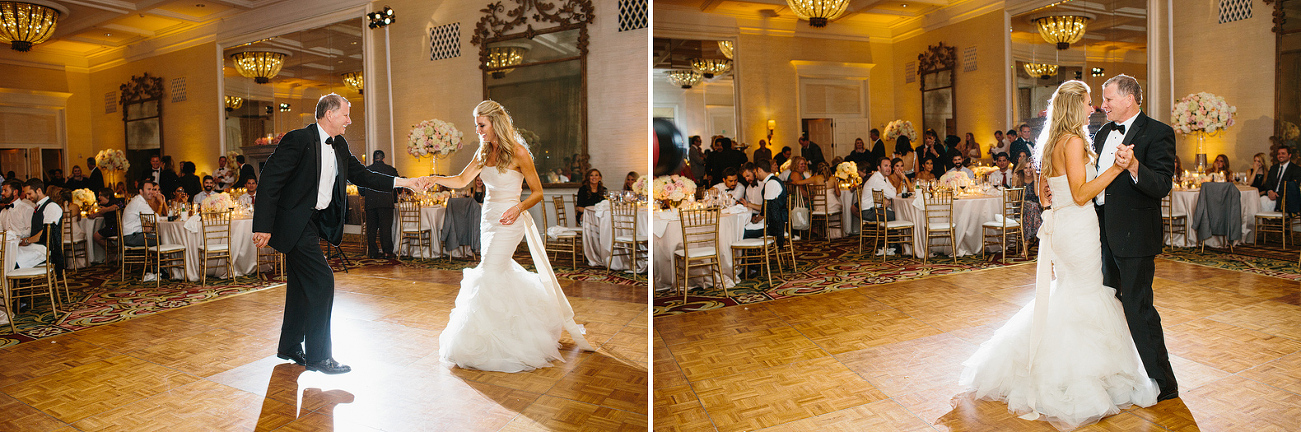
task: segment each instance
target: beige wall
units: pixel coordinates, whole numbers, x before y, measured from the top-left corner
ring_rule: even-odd
[[[1210,160],[1222,152],[1229,157],[1232,170],[1241,171],[1249,168],[1252,154],[1269,151],[1268,137],[1273,134],[1275,71],[1275,37],[1271,30],[1272,24],[1271,8],[1258,4],[1253,18],[1222,24],[1218,24],[1218,12],[1213,2],[1181,2],[1173,9],[1174,59],[1173,95],[1176,100],[1190,94],[1205,91],[1224,97],[1229,104],[1237,106],[1237,120],[1235,125],[1219,136],[1206,139],[1205,150]],[[1177,135],[1177,153],[1187,169],[1191,169],[1197,145],[1197,137]]]
[[[65,175],[71,175],[71,167],[78,164],[85,168],[85,154],[91,154],[93,130],[88,126],[91,111],[98,106],[102,113],[102,94],[97,98],[89,93],[90,79],[86,73],[52,69],[11,65],[0,65],[0,76],[7,78],[2,87],[17,89],[71,93],[67,101],[66,119],[67,123],[67,153],[65,153]]]

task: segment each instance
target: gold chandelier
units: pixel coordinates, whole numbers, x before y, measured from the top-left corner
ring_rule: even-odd
[[[734,51],[734,47],[733,42],[724,40],[718,42],[719,49],[726,58],[730,60],[733,59]]]
[[[1033,19],[1041,35],[1047,42],[1056,44],[1057,50],[1067,50],[1071,44],[1079,41],[1085,34],[1088,23],[1093,17],[1078,15],[1061,15],[1057,16],[1046,16]]]
[[[703,75],[704,78],[709,79],[717,75],[725,74],[731,70],[731,62],[723,59],[708,59],[699,58],[691,60],[692,69]]]
[[[1051,78],[1057,74],[1059,66],[1054,64],[1036,63],[1024,63],[1023,68],[1030,76],[1045,79]]]
[[[266,49],[260,49],[240,52],[231,55],[237,71],[243,76],[249,78],[254,78],[256,83],[265,84],[279,73],[284,65],[284,59],[291,54],[286,51]]]
[[[364,85],[364,81],[362,72],[351,72],[342,74],[342,80],[346,87],[363,95]]]
[[[36,0],[23,1],[25,2],[0,1],[0,42],[9,42],[13,50],[27,52],[35,45],[46,41],[52,36],[61,17],[67,17],[69,13],[67,9],[60,5]]]
[[[828,22],[841,16],[846,10],[850,0],[786,0],[788,5],[798,18],[808,20],[811,27],[824,28]]]
[[[510,67],[522,64],[526,49],[522,47],[506,46],[504,47],[490,47],[489,58],[485,66],[489,69],[502,68],[507,68],[505,69],[496,70],[491,72],[492,77],[498,79],[502,78],[515,69]]]
[[[244,99],[240,97],[227,95],[225,98],[225,105],[227,111],[231,111],[239,109],[243,106]]]
[[[698,72],[694,70],[684,69],[677,69],[675,70],[668,70],[667,75],[669,80],[672,84],[680,86],[684,89],[689,89],[701,81],[702,75]]]

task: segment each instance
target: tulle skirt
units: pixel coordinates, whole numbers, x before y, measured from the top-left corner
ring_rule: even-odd
[[[558,341],[563,330],[560,312],[554,298],[544,288],[538,274],[528,271],[513,260],[508,260],[508,265],[484,266],[464,269],[462,284],[447,326],[440,336],[440,358],[461,367],[500,372],[521,372],[551,366],[551,360],[561,360]]]

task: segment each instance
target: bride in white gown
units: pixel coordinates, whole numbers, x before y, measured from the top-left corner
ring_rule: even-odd
[[[1098,174],[1095,167],[1096,156],[1088,144],[1085,126],[1091,108],[1088,86],[1080,81],[1065,81],[1054,94],[1048,113],[1049,122],[1040,138],[1036,158],[1052,192],[1052,209],[1043,212],[1036,297],[1005,324],[967,360],[958,384],[977,398],[1007,402],[1009,410],[1027,420],[1044,419],[1063,431],[1090,424],[1131,405],[1148,406],[1155,404],[1158,391],[1155,382],[1147,376],[1129,332],[1120,301],[1116,298],[1114,289],[1103,285],[1099,222],[1091,200],[1125,169],[1132,157],[1131,147],[1122,146],[1115,165]]]
[[[547,259],[540,234],[526,209],[541,202],[544,193],[528,147],[518,136],[509,115],[499,103],[489,100],[476,105],[474,113],[480,144],[473,161],[457,176],[433,176],[435,182],[453,188],[464,187],[480,175],[487,189],[481,212],[481,238],[482,260],[477,267],[465,269],[462,284],[447,326],[438,339],[440,359],[464,368],[505,372],[519,372],[550,366],[552,360],[562,360],[558,347],[562,331],[567,331],[580,349],[591,351],[591,347],[582,336],[584,330],[574,322],[572,308],[560,288]],[[512,257],[521,240],[526,238],[538,273],[529,272],[518,264]],[[527,181],[531,194],[521,202],[522,185]]]

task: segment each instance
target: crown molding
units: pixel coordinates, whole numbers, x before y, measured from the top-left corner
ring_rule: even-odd
[[[0,88],[0,106],[16,106],[32,108],[48,108],[61,109],[66,108],[68,98],[72,97],[72,93],[20,89]]]
[[[870,78],[870,71],[877,64],[869,63],[840,62],[794,60],[789,61],[795,67],[797,76],[811,78],[826,78],[845,79],[866,80]]]
[[[963,22],[995,11],[1004,10],[1008,1],[1002,0],[967,0],[955,3],[949,6],[940,8],[933,12],[906,20],[889,27],[893,34],[890,43],[897,43],[943,27]]]

